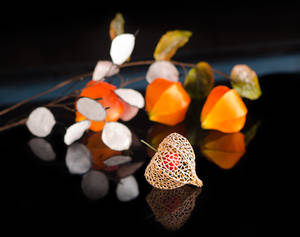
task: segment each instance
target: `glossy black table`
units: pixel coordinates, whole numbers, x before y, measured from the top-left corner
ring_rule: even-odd
[[[244,133],[255,124],[260,124],[246,148],[246,152],[231,169],[223,169],[203,156],[198,140],[193,145],[196,155],[197,174],[205,183],[201,190],[188,186],[176,191],[165,191],[153,190],[144,177],[144,171],[150,159],[148,150],[143,145],[133,150],[131,162],[127,164],[139,164],[132,175],[138,184],[138,196],[131,201],[119,201],[116,190],[119,181],[118,172],[122,165],[110,170],[101,170],[109,180],[109,189],[104,197],[93,200],[82,189],[84,176],[70,173],[65,161],[67,147],[63,142],[63,128],[58,126],[46,141],[51,145],[56,156],[44,161],[32,152],[29,143],[33,137],[24,125],[0,133],[0,142],[3,177],[2,195],[7,199],[2,204],[6,214],[2,227],[9,227],[10,232],[19,231],[23,233],[35,233],[43,235],[48,233],[72,235],[74,232],[86,235],[93,233],[99,236],[131,236],[135,235],[152,236],[258,236],[282,229],[286,232],[289,228],[283,225],[286,216],[281,212],[286,210],[289,202],[284,198],[289,197],[291,189],[289,175],[293,174],[292,169],[295,165],[295,137],[298,121],[294,112],[297,106],[298,89],[300,85],[300,75],[295,73],[277,74],[264,75],[260,79],[263,95],[258,101],[245,100],[249,111],[246,125],[242,132]],[[146,140],[150,129],[157,125],[148,120],[145,111],[140,111],[137,117],[126,124],[138,138]],[[197,113],[193,113],[193,117],[188,117],[185,125],[190,131],[198,133]],[[14,111],[9,116],[19,116],[20,111]],[[70,114],[66,114],[63,118],[70,122]],[[154,200],[159,197],[165,197],[161,203]],[[163,210],[163,215],[157,214]],[[181,205],[188,205],[181,209]],[[174,215],[174,210],[179,212]]]

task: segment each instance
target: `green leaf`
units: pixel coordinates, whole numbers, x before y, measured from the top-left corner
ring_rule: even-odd
[[[214,77],[212,68],[208,63],[204,62],[199,62],[196,67],[192,68],[189,72],[185,79],[184,86],[185,89],[189,94],[191,98],[201,100],[206,98],[213,87],[214,83]]]
[[[231,72],[231,84],[234,89],[238,92],[240,96],[253,100],[254,100],[258,99],[261,95],[262,93],[260,87],[258,78],[255,72],[251,68],[246,65],[239,64],[234,66]]]
[[[122,14],[121,13],[117,13],[114,18],[111,22],[110,25],[110,29],[109,31],[111,40],[112,40],[117,36],[124,33],[124,27],[125,21]]]
[[[169,31],[162,36],[159,41],[156,47],[154,52],[154,56],[155,60],[169,60],[173,57],[177,50],[179,48],[185,45],[188,41],[192,34],[193,33],[189,31],[179,30],[175,30],[173,31]]]

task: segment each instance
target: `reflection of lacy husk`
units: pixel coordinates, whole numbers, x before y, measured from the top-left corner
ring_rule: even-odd
[[[195,206],[195,202],[197,197],[201,192],[201,188],[195,188],[188,186],[183,186],[183,187],[171,190],[162,190],[154,188],[151,192],[147,195],[146,200],[148,204],[151,208],[155,216],[155,219],[164,226],[167,230],[175,231],[181,228],[186,222],[189,218]]]
[[[192,147],[188,140],[179,134],[175,133],[172,133],[163,140],[160,144],[157,151],[149,164],[146,169],[145,173],[145,177],[148,182],[153,186],[160,189],[174,189],[182,186],[186,184],[192,184],[201,187],[203,182],[197,177],[195,170],[195,155]],[[168,158],[172,156],[172,159]]]

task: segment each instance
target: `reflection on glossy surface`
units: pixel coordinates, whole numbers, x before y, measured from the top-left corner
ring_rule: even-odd
[[[118,184],[116,188],[116,193],[117,197],[120,201],[125,202],[133,200],[138,197],[139,193],[139,189],[138,184],[134,176],[133,177],[132,175],[125,178],[122,178]]]
[[[259,128],[261,124],[261,121],[258,121],[248,129],[245,133],[245,143],[247,147],[249,143],[253,140],[256,135],[257,131]]]
[[[66,164],[71,174],[82,174],[87,172],[91,167],[92,162],[91,159],[91,154],[89,150],[88,150],[86,146],[80,143],[75,143],[68,147],[66,157]]]
[[[244,134],[240,133],[231,133],[229,134],[220,132],[215,130],[211,130],[201,143],[200,147],[203,155],[208,159],[223,169],[229,169],[233,168],[243,155],[246,151],[245,143]]]
[[[44,161],[51,161],[55,160],[56,156],[51,144],[49,142],[42,138],[40,138],[34,137],[36,138],[32,138],[28,143],[29,146],[34,154],[39,158]]]
[[[129,162],[133,159],[129,156],[119,155],[115,156],[113,156],[108,159],[104,161],[104,164],[109,167],[114,166],[121,165]]]
[[[284,94],[277,97],[272,95],[277,91],[281,91],[283,83],[288,78],[280,76],[277,80],[267,80],[263,87],[265,92],[258,102],[251,102],[249,108],[250,116],[244,129],[245,143],[251,142],[247,148],[247,152],[231,170],[223,170],[214,163],[207,160],[201,153],[199,144],[210,131],[204,131],[199,128],[199,116],[193,111],[187,119],[194,118],[195,120],[186,120],[185,124],[189,131],[195,131],[193,147],[196,155],[197,173],[203,178],[204,184],[203,192],[197,197],[195,207],[190,216],[185,212],[179,217],[165,210],[171,210],[175,213],[180,210],[177,203],[182,202],[180,198],[174,198],[172,202],[168,194],[170,205],[159,205],[159,201],[146,201],[145,198],[151,189],[144,178],[144,169],[149,161],[144,146],[123,154],[132,157],[132,162],[120,165],[114,172],[101,171],[109,181],[108,193],[102,199],[92,202],[87,198],[96,199],[106,194],[105,188],[101,189],[97,184],[101,182],[101,178],[93,180],[93,184],[88,182],[89,172],[82,176],[70,175],[66,168],[64,160],[67,147],[62,142],[62,132],[56,131],[46,140],[52,142],[52,146],[57,155],[56,162],[40,162],[28,148],[28,141],[31,137],[26,128],[21,127],[2,133],[1,143],[7,154],[11,154],[11,159],[2,159],[7,162],[4,167],[17,168],[17,172],[11,173],[11,169],[7,169],[7,178],[12,188],[11,201],[5,205],[9,207],[16,207],[12,214],[21,214],[22,222],[26,227],[39,226],[35,221],[40,220],[45,224],[44,220],[53,221],[54,216],[57,224],[62,220],[62,226],[53,225],[53,230],[57,233],[62,230],[70,231],[70,225],[65,225],[66,221],[77,227],[86,230],[98,225],[97,231],[105,231],[101,235],[110,236],[117,236],[121,231],[124,236],[138,235],[155,236],[188,236],[195,233],[200,236],[255,236],[261,233],[258,228],[265,225],[265,220],[269,219],[269,213],[276,218],[282,217],[273,207],[271,200],[277,204],[281,202],[277,192],[279,186],[288,185],[288,180],[277,179],[285,176],[284,172],[290,172],[289,168],[295,166],[291,158],[282,163],[282,154],[286,154],[287,147],[293,150],[297,146],[291,146],[293,139],[288,139],[296,124],[297,116],[278,116],[278,104],[284,104],[287,109],[292,109],[295,95],[300,82],[298,75],[295,79],[293,86],[284,87]],[[121,202],[117,198],[115,189],[120,178],[129,176],[134,172],[134,176],[138,182],[139,196],[130,202]],[[135,131],[139,138],[147,141],[147,132],[154,123],[148,121],[146,112],[141,110],[135,119],[127,124]],[[257,132],[252,124],[259,120],[263,121]],[[95,133],[87,133],[80,142],[87,144],[90,135]],[[154,213],[152,220],[146,219],[147,212]],[[95,139],[95,150],[100,145],[101,139]],[[166,231],[165,228],[179,231],[175,233]],[[120,171],[129,167],[133,169],[126,172]],[[176,191],[159,191],[163,193],[171,193]],[[27,217],[27,213],[31,213],[32,218],[22,218]],[[291,125],[292,127],[282,127],[278,125]],[[255,182],[255,189],[249,188]],[[67,111],[66,118],[71,118]],[[285,191],[279,193],[285,196]],[[190,143],[192,136],[188,136]],[[195,103],[195,108],[200,107]],[[287,186],[284,190],[289,190]]]
[[[151,208],[155,216],[156,221],[158,221],[162,226],[168,230],[175,231],[181,228],[186,222],[189,218],[195,206],[195,202],[198,196],[202,190],[201,188],[194,188],[186,185],[177,189],[169,190],[162,190],[154,188],[151,192],[147,195],[146,200],[148,204]]]
[[[82,176],[81,187],[83,192],[86,196],[88,198],[91,200],[97,200],[102,198],[108,194],[109,188],[109,182],[107,177],[103,172],[99,171],[92,170]]]
[[[144,164],[144,161],[139,161],[141,162],[135,162],[123,165],[117,169],[117,175],[119,178],[123,178],[133,174]]]
[[[77,142],[67,147],[67,150],[65,158],[65,163],[70,173],[82,175],[81,186],[82,191],[87,198],[91,200],[98,200],[106,196],[109,191],[109,179],[117,184],[116,189],[116,197],[122,202],[127,202],[133,200],[139,196],[139,189],[137,181],[133,175],[144,163],[144,159],[133,158],[128,154],[134,154],[135,151],[140,152],[141,144],[138,137],[133,133],[133,139],[132,150],[124,153],[112,150],[103,143],[101,137],[101,132],[91,132],[81,139],[83,143]],[[55,159],[55,154],[50,143],[41,138],[33,138],[28,143],[33,153],[46,161]],[[87,145],[82,144],[87,142]]]
[[[101,170],[101,169],[105,168],[105,166],[104,161],[112,156],[121,155],[121,151],[115,151],[106,146],[102,141],[101,136],[102,132],[98,132],[96,133],[92,133],[88,134],[87,138],[87,142],[86,147],[90,150],[92,158],[93,168]]]
[[[185,137],[186,137],[186,128],[184,123],[181,123],[175,126],[170,126],[157,123],[151,127],[148,132],[147,140],[154,148],[158,148],[159,145],[165,137],[174,132],[178,133]],[[153,151],[148,149],[148,152],[149,156],[153,156],[154,154],[154,152]]]

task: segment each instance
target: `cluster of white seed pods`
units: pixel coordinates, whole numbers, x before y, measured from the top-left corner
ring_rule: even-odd
[[[103,80],[107,77],[113,76],[119,72],[119,65],[123,64],[131,55],[135,45],[135,37],[133,34],[123,33],[114,38],[111,43],[110,54],[112,61],[99,60],[94,70],[92,80],[96,81]],[[76,110],[88,119],[73,124],[67,128],[64,138],[65,145],[70,145],[81,138],[85,132],[90,126],[92,121],[104,121],[106,117],[106,110],[98,100],[86,97],[81,97],[76,102]],[[27,120],[26,125],[32,134],[38,137],[46,137],[51,133],[53,128],[56,123],[55,117],[49,109],[45,107],[39,107],[32,111]],[[104,143],[112,149],[122,150],[129,149],[131,142],[131,132],[123,125],[117,122],[112,123],[107,123],[104,128]],[[134,117],[137,114],[138,110],[144,106],[144,98],[139,92],[129,89],[120,89],[115,92],[121,99],[125,105],[126,109],[121,119],[127,121]],[[120,142],[124,138],[126,143],[122,144]],[[116,128],[116,131],[112,131],[112,128]],[[118,138],[118,134],[123,137]],[[124,130],[126,135],[123,134]]]

